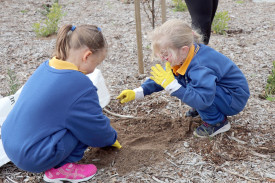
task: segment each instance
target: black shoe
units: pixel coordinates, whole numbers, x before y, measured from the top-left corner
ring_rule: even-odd
[[[197,117],[199,114],[196,110],[195,108],[191,108],[190,110],[186,112],[185,116],[188,117]]]
[[[200,138],[208,137],[212,137],[220,133],[222,133],[228,131],[231,127],[230,123],[228,122],[226,116],[225,119],[221,122],[214,125],[207,124],[206,122],[202,122],[204,123],[196,129],[193,133],[196,137],[202,137]]]

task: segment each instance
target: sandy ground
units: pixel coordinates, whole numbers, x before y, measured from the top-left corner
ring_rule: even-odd
[[[135,101],[121,106],[114,98],[124,89],[133,89],[140,86],[146,77],[150,76],[150,67],[160,61],[151,60],[150,44],[146,35],[151,31],[152,27],[142,5],[141,7],[144,66],[145,74],[139,74],[138,68],[134,10],[134,3],[128,4],[118,0],[84,0],[70,1],[59,0],[66,14],[59,25],[72,24],[76,25],[85,24],[96,24],[101,28],[108,41],[110,49],[108,56],[100,67],[111,95],[111,103],[105,108],[110,112],[122,115],[130,115],[136,118],[122,118],[104,111],[111,120],[112,125],[118,132],[118,137],[123,147],[120,151],[114,148],[89,148],[81,162],[88,163],[94,163],[98,168],[98,173],[90,182],[270,182],[275,181],[275,148],[274,143],[275,103],[264,100],[259,97],[265,87],[267,76],[271,73],[272,63],[275,59],[275,3],[254,3],[248,0],[241,1],[227,0],[220,1],[218,11],[227,11],[230,16],[228,35],[222,35],[212,34],[209,45],[229,57],[239,66],[246,76],[250,86],[251,96],[245,109],[239,115],[228,117],[233,127],[230,131],[214,138],[200,139],[194,137],[191,132],[201,123],[200,119],[186,119],[183,114],[189,107],[164,92],[157,93],[147,97],[141,101]],[[50,58],[55,42],[55,36],[44,38],[36,38],[31,25],[43,19],[42,11],[44,2],[29,0],[22,1],[8,0],[0,0],[0,11],[1,15],[0,24],[0,79],[1,83],[0,96],[7,96],[10,90],[8,75],[8,70],[13,72],[20,86],[24,84],[29,77],[42,62]],[[0,182],[42,182],[43,173],[35,174],[23,171],[15,167],[11,162],[0,168]],[[189,12],[173,12],[171,2],[167,0],[167,19],[178,18],[191,22]],[[158,3],[156,25],[161,25],[160,10]]]

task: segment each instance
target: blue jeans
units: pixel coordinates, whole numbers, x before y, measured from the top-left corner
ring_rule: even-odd
[[[57,165],[54,167],[56,168],[60,167],[68,163],[72,163],[81,160],[84,155],[84,151],[86,150],[88,146],[84,144],[79,141],[73,136],[72,136],[68,138],[65,143],[66,145],[64,153],[64,156],[62,158],[63,160]]]
[[[197,110],[198,114],[199,113],[202,120],[211,125],[214,125],[222,121],[223,121],[226,116],[230,116],[238,114],[241,111],[238,111],[231,106],[232,100],[232,98],[229,92],[228,92],[221,87],[219,86],[217,86],[216,91],[216,95],[213,103],[210,107],[203,110]]]

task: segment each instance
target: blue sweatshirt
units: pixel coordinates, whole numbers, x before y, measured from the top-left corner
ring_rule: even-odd
[[[184,75],[175,76],[181,86],[179,89],[170,95],[175,96],[180,99],[185,103],[190,106],[200,110],[206,109],[213,104],[214,98],[219,94],[216,89],[219,87],[224,91],[232,96],[232,100],[231,107],[237,111],[241,111],[245,106],[248,99],[250,95],[247,81],[244,75],[234,62],[227,57],[211,48],[203,44],[199,44],[200,48],[196,54],[191,61]],[[154,92],[158,92],[164,89],[160,85],[156,84],[153,80],[149,79],[142,84],[144,95],[149,95]]]
[[[72,70],[58,70],[49,66],[48,61],[46,61],[36,70],[26,83],[13,109],[9,114],[2,127],[2,139],[4,148],[6,153],[12,162],[20,168],[25,166],[26,161],[30,163],[41,164],[46,163],[54,156],[56,151],[61,150],[66,151],[66,146],[70,145],[70,141],[61,140],[66,134],[66,140],[68,134],[84,144],[94,147],[102,147],[114,145],[117,137],[117,133],[110,125],[110,120],[103,114],[100,106],[96,88],[88,77],[78,71]]]

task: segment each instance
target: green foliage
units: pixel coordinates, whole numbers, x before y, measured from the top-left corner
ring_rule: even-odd
[[[271,101],[275,101],[275,61],[273,61],[273,67],[272,71],[267,80],[267,83],[265,89],[265,93],[267,98],[266,99]]]
[[[225,34],[227,29],[228,29],[228,22],[230,19],[229,14],[228,16],[228,11],[223,11],[225,12],[217,12],[212,23],[212,31],[213,29],[214,33],[221,34]]]
[[[47,16],[50,12],[51,5],[49,4],[44,4],[42,5],[44,9],[45,10],[41,11],[41,13],[42,15]],[[55,1],[53,2],[58,4],[58,0],[53,0]]]
[[[24,14],[28,12],[30,10],[21,10],[20,12]]]
[[[50,5],[48,4],[44,4],[42,5],[44,9],[45,10],[41,11],[41,13],[42,15],[47,16],[50,12]]]
[[[183,0],[173,0],[172,3],[173,1],[174,11],[182,11],[180,12],[185,11],[187,10],[187,6],[186,3],[183,2]]]
[[[11,95],[15,94],[18,89],[19,89],[19,85],[15,74],[14,71],[10,70],[8,70],[8,74],[9,84],[10,90],[9,95]]]
[[[236,3],[241,4],[245,3],[243,2],[245,1],[239,0],[237,1],[236,2]]]
[[[49,12],[47,15],[47,19],[42,22],[33,24],[33,28],[35,32],[38,37],[46,37],[53,34],[57,32],[58,28],[58,24],[60,20],[64,15],[63,13],[62,15],[61,7],[58,3],[54,3],[50,9],[49,8]]]

